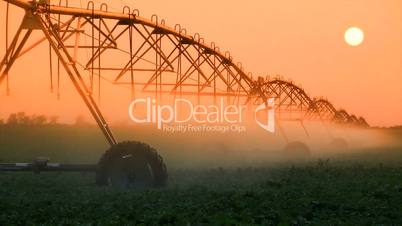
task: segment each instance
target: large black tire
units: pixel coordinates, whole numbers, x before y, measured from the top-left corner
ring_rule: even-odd
[[[341,138],[336,138],[329,144],[331,145],[329,145],[331,149],[336,150],[347,150],[349,148],[349,144],[348,143],[345,139]]]
[[[309,147],[304,143],[299,141],[295,141],[287,144],[283,150],[284,154],[289,158],[291,159],[295,159],[299,160],[302,159],[306,159],[310,157],[311,156],[311,152]]]
[[[104,153],[98,163],[98,168],[96,174],[96,184],[103,186],[111,186],[133,188],[143,188],[162,187],[166,185],[168,176],[166,166],[163,161],[163,160],[156,150],[146,144],[139,142],[129,141],[131,142],[125,142],[119,143],[113,146]]]

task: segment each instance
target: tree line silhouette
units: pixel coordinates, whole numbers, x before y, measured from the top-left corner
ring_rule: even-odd
[[[28,115],[24,112],[20,112],[16,113],[11,113],[6,120],[2,119],[0,119],[0,125],[16,125],[33,126],[54,125],[59,125],[59,116],[48,116],[50,117],[43,115]]]
[[[40,114],[41,115],[32,114],[34,115],[28,115],[27,113],[23,112],[18,112],[16,113],[12,113],[5,119],[1,119],[0,117],[0,126],[54,126],[61,125],[68,126],[66,125],[81,126],[87,126],[94,125],[89,121],[88,121],[86,117],[82,115],[81,114],[76,117],[74,122],[72,124],[64,123],[59,121],[60,117],[56,115],[48,116]]]
[[[41,115],[43,114],[38,115],[34,114],[33,115],[29,115],[24,112],[19,112],[15,113],[11,113],[8,117],[7,119],[0,119],[0,125],[7,126],[30,126],[61,125],[66,125],[68,124],[60,123],[59,118],[59,116],[55,115],[51,116]],[[75,118],[75,122],[71,125],[80,126],[86,126],[91,125],[83,115],[79,115]]]

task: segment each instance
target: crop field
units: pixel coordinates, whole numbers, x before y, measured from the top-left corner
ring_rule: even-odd
[[[398,144],[388,147],[360,150],[349,153],[309,159],[302,161],[265,162],[225,165],[221,167],[215,164],[189,167],[190,163],[180,164],[180,160],[189,162],[188,157],[180,159],[165,152],[161,154],[167,159],[169,175],[168,187],[162,189],[132,190],[107,187],[96,187],[94,173],[42,173],[38,175],[28,172],[11,173],[7,172],[0,172],[0,225],[402,225],[402,148]],[[29,161],[35,156],[50,156],[52,161],[83,162],[96,162],[107,146],[95,128],[76,128],[61,126],[45,128],[1,128],[0,139],[0,158],[2,162]],[[394,136],[399,139],[401,135],[400,131],[393,131]],[[88,152],[73,151],[79,147],[84,149]]]

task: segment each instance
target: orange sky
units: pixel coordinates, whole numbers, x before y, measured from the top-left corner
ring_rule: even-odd
[[[343,107],[349,112],[364,116],[371,125],[390,126],[402,123],[402,0],[341,0],[333,1],[311,0],[298,1],[294,0],[256,0],[248,2],[223,0],[217,1],[209,0],[199,1],[177,0],[161,1],[137,0],[132,4],[141,11],[141,16],[149,17],[154,13],[167,20],[168,25],[179,23],[191,33],[198,32],[209,41],[215,41],[221,49],[230,51],[236,61],[241,61],[246,69],[256,75],[279,74],[301,84],[311,96],[325,96],[338,107]],[[5,97],[5,83],[0,86],[0,118],[5,118],[10,112],[25,111],[31,114],[36,113],[51,115],[60,115],[64,121],[71,121],[79,114],[90,115],[64,76],[61,101],[57,101],[55,95],[49,94],[49,86],[47,56],[47,46],[43,45],[17,61],[11,73],[11,97]],[[344,31],[351,26],[357,26],[363,29],[366,37],[362,46],[350,47],[343,40]],[[128,95],[121,100],[124,104],[113,103],[103,106],[107,118],[115,118],[115,111],[122,111],[122,120],[127,120],[126,110],[128,105]],[[0,46],[0,55],[4,56],[4,21],[5,3],[0,1]],[[13,30],[22,18],[22,10],[12,7]],[[120,10],[121,3],[132,5],[131,1],[105,1],[113,8]],[[112,98],[116,99],[119,92]]]

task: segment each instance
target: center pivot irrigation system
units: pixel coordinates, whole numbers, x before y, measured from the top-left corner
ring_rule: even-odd
[[[60,70],[63,68],[111,146],[101,158],[97,165],[73,165],[48,163],[46,159],[37,159],[33,163],[1,164],[0,171],[16,171],[31,170],[35,172],[46,171],[96,171],[96,180],[99,185],[136,186],[162,186],[166,184],[168,174],[164,162],[154,149],[147,145],[139,142],[126,142],[118,143],[101,112],[99,105],[102,81],[106,80],[120,86],[130,87],[132,98],[139,92],[154,95],[159,101],[166,96],[192,96],[198,99],[207,98],[226,97],[228,103],[238,104],[242,103],[257,105],[265,103],[271,98],[275,98],[276,120],[316,120],[358,127],[369,127],[364,118],[350,115],[345,110],[338,110],[327,100],[320,98],[310,98],[301,87],[280,78],[266,78],[258,77],[255,81],[250,73],[246,73],[240,63],[235,63],[229,52],[222,53],[214,43],[206,44],[199,34],[189,35],[184,28],[177,24],[172,28],[165,25],[165,21],[160,19],[154,14],[150,20],[142,17],[137,9],[133,10],[126,6],[119,12],[110,12],[106,3],[99,4],[89,1],[86,8],[70,7],[66,1],[52,4],[48,1],[3,0],[6,4],[6,52],[0,66],[0,86],[4,81],[9,92],[9,71],[17,59],[42,43],[49,44],[49,59],[51,86],[53,92],[53,75],[57,80],[56,92],[60,92]],[[9,29],[9,4],[24,9],[25,15],[12,40],[8,43]],[[41,32],[42,38],[28,42],[34,31]],[[86,59],[80,53],[84,48],[86,52]]]

